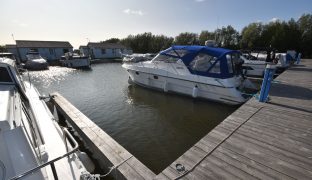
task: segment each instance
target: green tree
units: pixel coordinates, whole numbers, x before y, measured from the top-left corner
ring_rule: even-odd
[[[215,40],[216,36],[215,38],[215,33],[213,32],[205,31],[201,31],[200,35],[199,36],[199,44],[201,45],[205,45],[205,41],[210,40]]]
[[[263,29],[263,25],[260,23],[252,23],[242,29],[241,37],[240,46],[242,49],[251,49],[258,46],[261,46],[261,36]]]
[[[149,32],[146,32],[142,34],[133,35],[129,35],[128,37],[121,40],[120,43],[126,46],[131,48],[135,53],[157,53],[161,50],[165,49],[171,46],[173,41],[173,38],[162,35],[153,35],[153,34]]]
[[[0,52],[7,52],[7,50],[5,46],[4,45],[0,45]]]
[[[181,33],[177,36],[175,38],[173,43],[177,45],[197,45],[199,44],[198,39],[198,34],[194,33],[186,32],[182,33]]]
[[[299,19],[297,22],[299,29],[301,33],[301,43],[300,49],[303,54],[304,57],[312,57],[312,14],[303,14]]]
[[[119,43],[120,41],[120,39],[116,38],[111,38],[109,39],[104,41],[104,42],[111,43]]]
[[[239,44],[240,38],[239,32],[236,30],[230,25],[226,26],[228,27],[222,27],[221,29],[217,29],[215,32],[216,36],[216,40],[217,44],[221,47],[224,47],[232,49],[237,49]]]

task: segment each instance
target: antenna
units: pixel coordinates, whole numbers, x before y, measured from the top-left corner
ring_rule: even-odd
[[[14,34],[13,33],[11,34],[13,41],[15,41]]]

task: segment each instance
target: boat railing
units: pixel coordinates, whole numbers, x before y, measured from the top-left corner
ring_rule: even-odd
[[[22,109],[25,114],[30,131],[29,133],[28,131],[24,122],[25,121],[22,121],[24,129],[32,147],[38,159],[42,160],[40,149],[40,143],[42,143],[43,145],[44,142],[41,136],[41,134],[38,129],[37,126],[36,122],[32,117],[30,113],[29,111],[28,113],[26,106],[24,102],[22,102]],[[38,152],[37,153],[36,148],[38,148]],[[32,136],[32,140],[30,136],[30,134]],[[42,142],[39,142],[40,141]]]
[[[40,165],[36,167],[18,175],[10,179],[10,180],[14,180],[23,178],[30,174],[32,174],[36,172],[49,165],[51,166],[52,171],[54,179],[57,180],[58,178],[55,166],[55,162],[69,156],[77,151],[79,146],[77,142],[73,137],[68,131],[65,127],[63,130],[65,144],[67,148],[67,143],[66,138],[70,138],[69,139],[74,145],[73,149],[70,151],[62,155],[54,159]]]

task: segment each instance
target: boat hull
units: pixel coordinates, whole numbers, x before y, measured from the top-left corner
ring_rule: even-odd
[[[83,69],[89,69],[91,67],[90,64],[90,60],[87,58],[83,59],[82,57],[81,59],[77,59],[63,60],[60,61],[62,65],[63,66],[72,68]]]
[[[215,85],[211,84],[207,84],[200,82],[192,81],[184,79],[177,78],[156,74],[134,71],[136,70],[127,69],[129,75],[129,79],[130,83],[134,83],[141,86],[149,88],[156,89],[161,91],[174,93],[186,95],[195,98],[201,98],[206,99],[211,101],[215,101],[231,105],[236,105],[244,103],[247,99],[243,97],[239,91],[234,87],[228,87]]]

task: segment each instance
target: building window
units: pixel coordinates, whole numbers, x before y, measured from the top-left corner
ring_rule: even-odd
[[[33,52],[38,52],[38,49],[36,48],[31,48],[30,51]]]
[[[49,48],[49,50],[50,54],[54,54],[54,52],[55,52],[53,48]]]
[[[69,49],[63,49],[63,54],[70,52],[69,51]]]
[[[106,49],[101,49],[102,54],[106,54]]]

